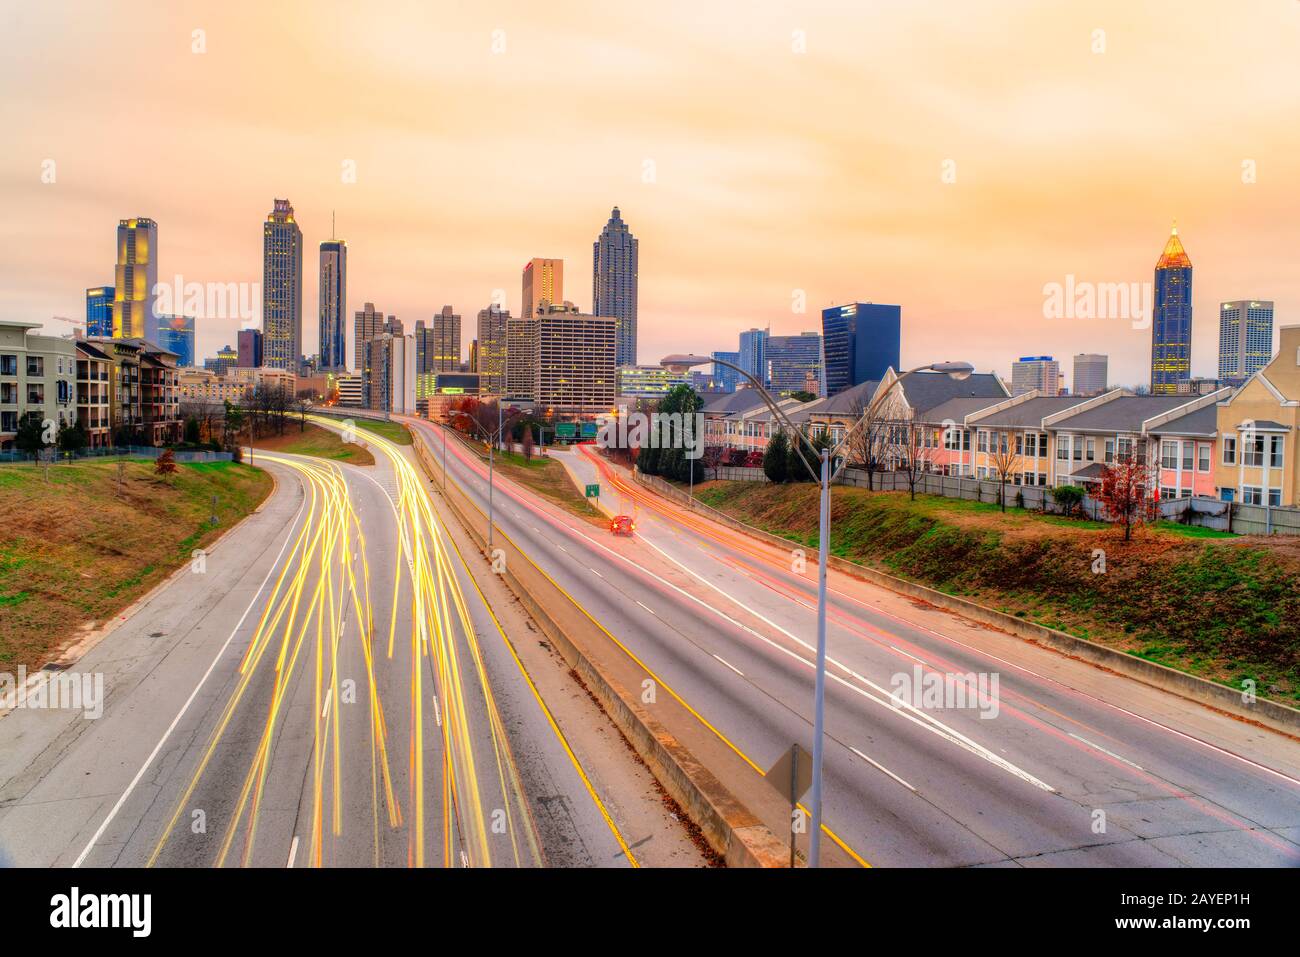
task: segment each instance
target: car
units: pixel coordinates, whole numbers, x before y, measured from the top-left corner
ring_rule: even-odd
[[[626,515],[617,515],[611,520],[610,529],[613,535],[625,535],[629,536],[633,535],[636,526],[632,516]]]

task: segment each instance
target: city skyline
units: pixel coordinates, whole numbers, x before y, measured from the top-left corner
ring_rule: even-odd
[[[847,127],[827,110],[793,106],[813,83],[870,83],[876,71],[853,60],[854,44],[880,30],[946,50],[964,28],[985,36],[984,13],[947,11],[952,37],[924,35],[935,22],[922,13],[810,14],[796,22],[775,10],[759,10],[743,31],[707,10],[684,14],[735,62],[791,57],[798,70],[766,68],[745,79],[768,101],[759,111],[703,50],[684,57],[664,89],[673,37],[644,16],[620,12],[597,41],[571,13],[545,24],[521,7],[497,21],[453,11],[445,30],[457,40],[446,62],[418,68],[405,58],[361,58],[358,92],[389,82],[402,94],[372,120],[357,95],[332,97],[342,78],[313,88],[295,78],[268,94],[277,104],[296,103],[288,135],[254,115],[247,78],[212,93],[216,70],[265,49],[285,14],[257,13],[237,25],[224,14],[183,5],[155,16],[139,40],[146,61],[167,74],[174,122],[152,134],[145,153],[84,165],[84,146],[102,134],[92,104],[69,104],[57,76],[73,62],[101,79],[97,97],[127,90],[143,65],[118,62],[88,46],[106,22],[89,10],[77,30],[33,60],[23,52],[51,28],[45,12],[31,12],[0,41],[35,82],[32,96],[5,105],[16,142],[0,163],[11,189],[12,223],[30,224],[3,268],[5,314],[59,330],[50,317],[83,314],[85,288],[113,283],[110,230],[119,219],[146,215],[159,223],[159,281],[260,282],[259,223],[272,196],[291,196],[308,244],[328,239],[332,210],[350,246],[348,314],[367,300],[382,300],[399,315],[430,320],[443,302],[472,315],[500,289],[515,315],[518,268],[535,255],[555,256],[584,273],[592,235],[618,204],[645,242],[639,295],[641,363],[686,346],[697,352],[734,349],[737,332],[754,326],[796,336],[828,305],[856,300],[901,303],[906,313],[902,364],[952,355],[1007,376],[1016,355],[1107,351],[1114,381],[1135,386],[1148,380],[1150,332],[1124,320],[1050,320],[1042,317],[1043,285],[1075,276],[1087,282],[1150,282],[1151,254],[1175,217],[1197,256],[1191,375],[1216,372],[1218,303],[1254,296],[1275,301],[1279,327],[1297,313],[1300,283],[1287,261],[1297,209],[1295,133],[1278,118],[1293,114],[1297,96],[1283,57],[1260,56],[1244,66],[1230,52],[1235,40],[1282,47],[1286,31],[1262,38],[1229,11],[1207,13],[1211,34],[1113,3],[1047,22],[1019,3],[1020,20],[1000,19],[1002,33],[878,104],[881,123]],[[579,114],[590,100],[583,72],[621,50],[641,53],[610,65],[610,83],[630,97],[643,121],[619,121],[629,143],[614,150],[540,152],[527,167],[481,149],[490,134],[480,121],[505,95],[488,70],[432,132],[401,105],[490,64],[508,80],[529,69],[528,53],[554,42],[573,62],[550,62],[552,92]],[[1151,135],[1148,106],[1169,73],[1179,73],[1186,97],[1162,105],[1160,128],[1205,129],[1232,115],[1237,132],[1231,145],[1171,153]],[[345,13],[339,28],[305,37],[315,56],[377,43],[374,27]],[[197,317],[196,354],[210,356],[246,322]],[[997,117],[1023,120],[979,125],[942,92],[958,80]],[[317,312],[318,266],[310,256],[303,274],[304,312]],[[698,111],[665,108],[686,86],[703,101]],[[355,145],[387,131],[397,155]],[[314,138],[329,104],[341,133]],[[193,22],[206,23],[206,52],[191,53]],[[199,121],[183,107],[200,96],[216,98]],[[1003,53],[1032,48],[1029,66],[1007,66]],[[1106,24],[1105,53],[1092,52],[1092,30]],[[318,351],[315,323],[306,324],[304,352]],[[795,29],[806,30],[807,52],[790,51]],[[1197,52],[1200,70],[1178,70],[1189,49]],[[506,50],[492,53],[491,35],[506,30]],[[933,283],[932,264],[942,258],[946,282]],[[46,159],[57,164],[54,182],[41,181]],[[456,183],[451,201],[437,183]]]

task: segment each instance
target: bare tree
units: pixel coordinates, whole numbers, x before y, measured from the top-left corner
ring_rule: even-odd
[[[916,485],[929,466],[925,446],[926,426],[918,418],[914,410],[903,414],[887,425],[888,446],[885,458],[893,467],[895,471],[903,472],[907,481],[911,500],[915,499]]]
[[[846,451],[850,464],[855,464],[866,470],[868,477],[868,489],[874,489],[874,473],[882,468],[889,449],[889,424],[879,407],[873,411],[869,397],[856,399],[851,405],[851,413],[854,423],[859,423],[849,440]]]
[[[1001,511],[1006,512],[1006,504],[1005,489],[1010,476],[1021,469],[1021,455],[1015,450],[1012,433],[1003,431],[989,433],[990,445],[988,455],[999,480],[999,499]]]

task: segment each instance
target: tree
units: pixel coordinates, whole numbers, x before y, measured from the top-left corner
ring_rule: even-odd
[[[925,427],[919,420],[916,414],[913,410],[888,426],[889,436],[889,449],[887,458],[893,461],[894,470],[903,472],[907,481],[911,501],[915,501],[916,486],[926,469],[924,446]]]
[[[84,430],[78,422],[60,427],[56,440],[59,448],[63,451],[76,454],[88,445],[88,438]]]
[[[158,457],[155,464],[155,474],[166,476],[172,475],[178,471],[173,452],[171,449],[165,449]]]
[[[846,447],[846,456],[850,464],[858,466],[866,470],[868,478],[868,489],[874,489],[874,473],[882,467],[887,452],[888,425],[879,408],[872,409],[870,397],[857,399],[852,403],[851,412],[856,430],[852,432]]]
[[[224,408],[224,417],[223,438],[225,447],[229,450],[235,450],[240,448],[239,437],[244,425],[245,415],[243,409],[225,399]]]
[[[34,457],[38,455],[46,445],[44,424],[38,412],[30,411],[21,417],[15,439],[15,446],[20,450]]]
[[[778,429],[770,438],[763,457],[763,467],[765,475],[769,482],[780,484],[790,481],[790,444],[789,439],[784,430]]]
[[[1056,505],[1060,508],[1063,515],[1070,516],[1080,507],[1086,493],[1083,487],[1068,485],[1051,488],[1051,496]]]
[[[534,454],[535,448],[532,427],[527,425],[524,429],[521,443],[523,456],[526,462],[530,462]]]
[[[1130,541],[1133,527],[1143,522],[1148,516],[1149,500],[1147,490],[1152,478],[1150,466],[1135,456],[1129,455],[1113,465],[1103,465],[1098,496],[1107,515],[1112,521],[1123,525],[1125,541]]]
[[[999,500],[1002,513],[1006,511],[1006,502],[1005,497],[1006,485],[1011,474],[1020,470],[1021,465],[1020,456],[1014,448],[1012,435],[1004,431],[989,433],[990,444],[989,457],[999,481]]]
[[[816,400],[817,396],[811,392],[804,390],[798,390],[789,394],[789,397],[803,403],[811,402]]]
[[[728,450],[721,446],[706,446],[703,451],[703,455],[701,461],[704,467],[713,471],[714,479],[718,478],[719,470],[727,456]]]
[[[197,418],[192,415],[185,417],[183,438],[185,443],[192,445],[198,445],[200,441],[200,424]]]

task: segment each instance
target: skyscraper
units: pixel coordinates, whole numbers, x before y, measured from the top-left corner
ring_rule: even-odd
[[[766,384],[764,377],[766,373],[765,350],[768,334],[766,329],[754,328],[741,333],[739,337],[739,360],[738,365],[747,372],[757,378],[760,383]],[[752,385],[747,380],[742,385]]]
[[[714,362],[712,378],[715,385],[721,391],[732,392],[736,390],[740,376],[735,369]],[[711,353],[711,358],[728,362],[734,365],[740,365],[740,353],[736,351],[716,351]]]
[[[822,310],[825,357],[825,376],[826,394],[830,396],[867,381],[880,381],[888,368],[899,369],[901,336],[901,306],[856,302],[832,307]]]
[[[764,379],[770,391],[778,395],[807,390],[819,395],[823,392],[822,336],[815,332],[805,332],[795,336],[772,336],[767,338],[765,346],[765,372]],[[810,384],[816,387],[809,389]]]
[[[116,265],[112,325],[113,338],[141,338],[157,344],[157,329],[155,321],[155,287],[157,283],[157,224],[151,219],[139,217],[120,220],[117,230],[117,261]]]
[[[319,296],[319,340],[320,368],[324,371],[338,371],[346,368],[346,332],[345,327],[347,272],[347,249],[345,240],[331,239],[320,243]]]
[[[177,355],[176,363],[177,367],[193,367],[195,363],[195,317],[175,315],[161,315],[156,317],[157,337],[157,345]]]
[[[1241,300],[1221,303],[1220,312],[1218,375],[1221,384],[1239,386],[1248,378],[1268,364],[1272,358],[1274,305],[1272,301]]]
[[[507,327],[511,318],[509,310],[502,310],[498,305],[491,305],[478,311],[477,320],[477,370],[481,378],[481,391],[487,394],[502,395],[506,392]]]
[[[544,301],[555,303],[563,302],[563,259],[532,258],[523,269],[522,284],[521,319],[535,316],[538,305]]]
[[[1061,377],[1059,362],[1051,356],[1026,356],[1013,363],[1012,372],[1012,395],[1018,395],[1037,389],[1043,396],[1055,396],[1059,394]]]
[[[461,360],[461,315],[454,313],[452,305],[444,305],[439,313],[433,317],[432,339],[433,351],[431,371],[440,371],[444,372],[457,371]]]
[[[1155,269],[1155,284],[1152,319],[1151,390],[1152,394],[1177,394],[1180,383],[1189,381],[1192,323],[1192,264],[1179,239],[1175,223]]]
[[[302,353],[302,233],[295,219],[292,205],[288,199],[275,199],[273,209],[264,223],[264,259],[262,315],[264,366],[298,373]]]
[[[1097,395],[1105,391],[1108,384],[1108,356],[1100,354],[1075,354],[1073,361],[1073,385],[1074,395],[1081,396]]]
[[[237,338],[237,357],[236,366],[243,368],[256,368],[263,365],[263,333],[258,329],[240,329]]]
[[[636,364],[637,348],[638,255],[638,241],[630,232],[626,223],[622,221],[618,207],[614,207],[611,216],[593,247],[593,274],[592,313],[597,316],[608,316],[617,319],[617,366]]]
[[[111,337],[113,328],[113,310],[114,288],[101,286],[86,289],[86,337]]]

